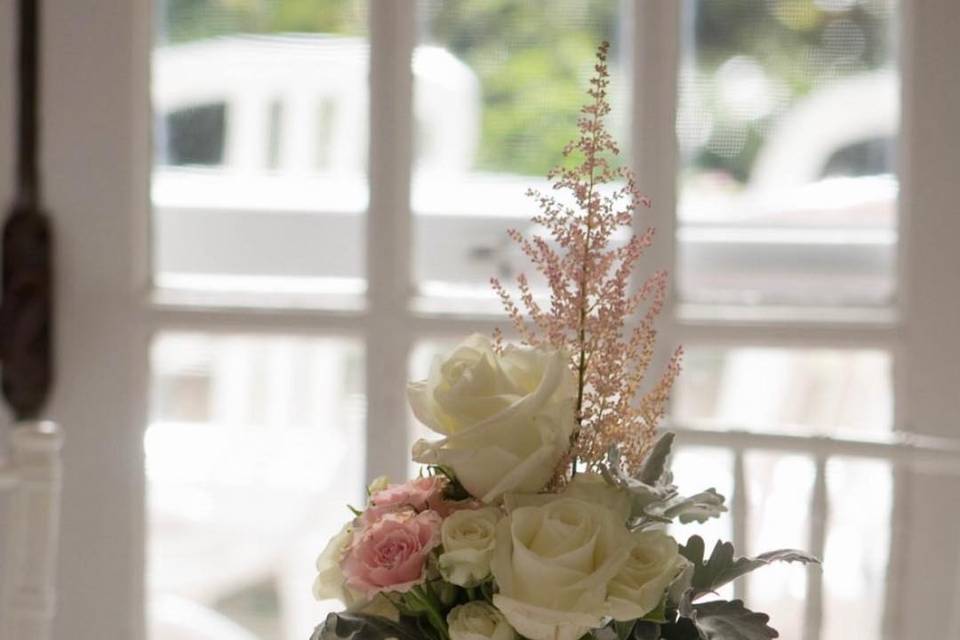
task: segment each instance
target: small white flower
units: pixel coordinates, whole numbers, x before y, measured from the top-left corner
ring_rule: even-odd
[[[447,617],[448,627],[451,640],[512,640],[516,639],[516,633],[500,612],[489,604],[483,601],[474,601],[452,608]]]
[[[455,512],[445,519],[441,528],[442,543],[444,551],[439,557],[439,570],[446,580],[459,586],[472,587],[484,581],[490,574],[490,561],[495,543],[496,526],[501,514],[498,508],[487,508],[474,510],[466,509]]]

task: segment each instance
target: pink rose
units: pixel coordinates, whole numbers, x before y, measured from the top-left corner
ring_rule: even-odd
[[[379,519],[383,514],[405,508],[411,508],[417,511],[422,511],[440,504],[442,500],[442,494],[445,484],[445,480],[437,476],[414,479],[399,485],[390,485],[386,488],[373,494],[370,498],[369,505],[363,516],[364,524],[371,524]]]
[[[408,509],[383,514],[379,519],[357,532],[343,559],[342,569],[347,585],[369,597],[383,591],[404,592],[423,582],[425,575],[425,566],[429,553],[440,544],[440,526],[443,519],[434,511],[415,512]]]

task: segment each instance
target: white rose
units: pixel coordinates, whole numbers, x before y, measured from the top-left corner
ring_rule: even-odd
[[[498,523],[496,544],[491,565],[499,590],[493,602],[518,632],[531,640],[577,640],[588,630],[602,626],[606,612],[607,583],[620,571],[630,552],[631,537],[619,515],[605,506],[568,497],[561,496],[544,505],[519,507]]]
[[[345,581],[340,564],[347,546],[350,542],[352,537],[352,526],[348,523],[336,534],[332,537],[318,558],[316,564],[318,574],[313,586],[313,594],[317,600],[332,599],[338,599],[346,605],[351,604],[355,599],[345,586]]]
[[[481,601],[474,601],[453,608],[447,616],[448,627],[451,640],[514,640],[516,633],[500,612],[488,603]]]
[[[654,610],[660,603],[667,589],[683,571],[687,563],[679,553],[678,545],[672,537],[660,531],[645,531],[632,534],[634,543],[630,555],[618,574],[611,581],[608,587],[608,614],[617,620],[626,621],[640,618]]]
[[[629,516],[631,508],[631,498],[625,491],[606,482],[600,474],[586,472],[580,472],[564,488],[559,496],[569,497],[588,502],[605,506],[620,517],[621,522],[625,523]],[[504,498],[504,504],[508,512],[523,506],[542,506],[556,499],[559,494],[506,494]]]
[[[471,587],[483,582],[490,575],[490,559],[494,549],[496,526],[501,514],[498,508],[487,508],[475,510],[466,509],[454,512],[443,521],[441,528],[443,551],[438,560],[440,572],[447,581],[460,586]]]
[[[548,482],[569,445],[574,426],[575,380],[563,353],[555,350],[507,347],[501,355],[495,354],[489,339],[475,334],[459,346],[446,358],[435,361],[429,379],[408,385],[408,395],[413,412],[425,425],[447,437],[435,442],[420,440],[414,445],[413,457],[416,462],[449,466],[468,492],[485,502],[493,502],[506,492],[537,492]]]

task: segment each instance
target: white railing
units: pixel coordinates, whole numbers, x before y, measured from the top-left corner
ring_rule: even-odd
[[[9,463],[0,467],[0,492],[9,493],[7,510],[2,517],[6,524],[5,546],[0,557],[0,640],[49,640],[55,605],[55,576],[59,531],[62,431],[54,422],[22,422],[12,430]]]
[[[730,451],[733,456],[733,493],[731,500],[733,542],[737,548],[743,549],[748,536],[748,528],[745,453],[752,450],[806,455],[815,462],[815,473],[809,516],[809,551],[818,557],[824,556],[828,520],[827,461],[835,456],[887,461],[899,468],[918,473],[946,476],[960,476],[960,439],[939,438],[896,431],[876,438],[826,436],[792,433],[755,432],[726,425],[704,429],[689,425],[670,425],[682,446],[712,447]],[[811,568],[808,572],[803,640],[820,640],[823,621],[824,598],[822,571]],[[734,583],[735,597],[746,598],[746,585],[742,579]],[[960,556],[957,556],[957,576],[955,598],[960,605]],[[960,608],[952,614],[951,628],[960,631]]]

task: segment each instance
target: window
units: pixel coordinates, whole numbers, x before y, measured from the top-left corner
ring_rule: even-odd
[[[223,163],[225,136],[226,104],[220,103],[187,107],[159,117],[159,132],[157,148],[158,164],[175,166],[188,165],[219,165]]]
[[[656,263],[672,267],[676,294],[662,328],[663,344],[684,343],[689,355],[672,416],[683,442],[674,464],[680,482],[699,489],[705,474],[730,498],[731,514],[704,534],[732,538],[748,553],[775,542],[807,546],[829,561],[823,573],[786,566],[733,587],[779,617],[782,638],[953,637],[957,511],[942,508],[956,496],[956,444],[897,436],[897,429],[955,438],[955,290],[957,219],[950,206],[959,158],[951,129],[960,82],[942,56],[954,48],[957,6],[944,0],[818,0],[523,2],[297,1],[105,0],[95,6],[52,4],[47,17],[50,201],[63,243],[59,344],[63,362],[54,412],[68,431],[58,635],[139,639],[144,607],[151,621],[178,620],[241,637],[303,638],[327,605],[309,600],[310,562],[332,523],[312,519],[335,511],[375,473],[405,474],[409,439],[402,383],[433,346],[501,322],[481,284],[490,273],[510,274],[519,267],[501,232],[530,214],[521,191],[535,182],[553,147],[537,145],[567,128],[596,38],[613,41],[620,139],[654,205],[650,219],[659,229]],[[223,104],[222,116],[186,115],[182,129],[204,127],[203,147],[156,158],[148,190],[149,138],[169,143],[174,115]],[[845,136],[801,135],[803,109],[828,98],[844,107],[826,110]],[[339,474],[308,466],[318,437],[349,457]],[[274,509],[267,522],[256,519],[238,495]],[[192,575],[191,557],[219,563]],[[794,512],[778,512],[783,494],[795,497]],[[498,76],[506,62],[529,66]],[[144,493],[149,529],[140,525]]]
[[[845,571],[780,567],[735,585],[774,615],[783,636],[838,639],[850,634],[838,612],[879,621],[876,607],[886,596],[883,580],[848,580],[849,573],[880,578],[887,572],[889,534],[865,550],[855,541],[890,527],[894,468],[885,456],[866,462],[814,452],[812,436],[869,441],[889,437],[894,424],[894,343],[884,338],[857,346],[821,340],[797,320],[853,316],[863,325],[883,327],[896,315],[897,185],[894,156],[899,122],[896,0],[809,3],[695,0],[678,10],[676,219],[675,303],[666,333],[688,346],[685,370],[675,394],[672,421],[685,432],[676,470],[692,482],[726,482],[734,516],[706,533],[731,538],[748,554],[776,544],[809,547]],[[213,88],[230,96],[228,125],[195,114],[181,126],[221,140],[225,161],[213,171],[159,164],[155,170],[156,280],[170,294],[200,288],[209,296],[233,290],[264,296],[368,292],[368,307],[347,307],[376,327],[389,295],[366,268],[388,269],[391,255],[408,256],[412,297],[392,302],[390,325],[415,322],[410,338],[395,337],[388,358],[409,360],[414,377],[457,331],[485,329],[499,320],[486,278],[513,275],[527,265],[505,237],[507,227],[524,226],[532,208],[523,194],[528,186],[549,188],[543,177],[572,133],[596,42],[613,41],[614,129],[626,143],[625,163],[648,130],[630,116],[655,99],[630,81],[639,47],[622,25],[633,16],[627,2],[462,3],[418,1],[410,34],[366,30],[367,6],[359,2],[327,2],[321,24],[293,10],[295,3],[216,9],[169,1],[155,54],[155,103],[200,104]],[[251,471],[331,436],[331,461],[376,445],[379,416],[349,418],[344,415],[366,396],[397,399],[407,366],[381,360],[372,336],[295,338],[162,334],[154,345],[155,412],[146,438],[153,541],[150,597],[179,598],[275,639],[317,617],[304,592],[293,595],[303,541],[244,524],[242,536],[220,523],[248,522],[218,492],[249,486]],[[380,133],[382,144],[409,144],[410,155],[373,159],[367,187],[368,120],[398,105],[375,102],[388,80],[372,66],[378,45],[409,58],[410,119]],[[360,494],[362,479],[326,486],[284,466],[255,480],[280,492],[262,499],[283,512],[268,519],[278,528],[310,484],[323,504]],[[215,477],[163,456],[201,438],[234,461]],[[409,237],[375,226],[407,213],[405,207],[377,201],[377,193],[409,198]],[[846,517],[840,488],[864,488],[859,503],[871,517]],[[189,513],[184,485],[225,512]],[[208,540],[226,554],[223,559],[179,546]],[[360,375],[364,361],[381,369],[345,387],[342,379]],[[769,330],[790,332],[785,345],[762,338]],[[335,522],[316,521],[316,534],[330,534]],[[403,470],[406,447],[388,453]],[[469,323],[450,315],[451,308],[471,312]],[[317,298],[320,309],[343,309],[327,298]],[[229,572],[231,552],[245,559]],[[198,570],[204,558],[220,570]],[[192,70],[186,85],[176,67]],[[879,638],[880,622],[864,632]]]

